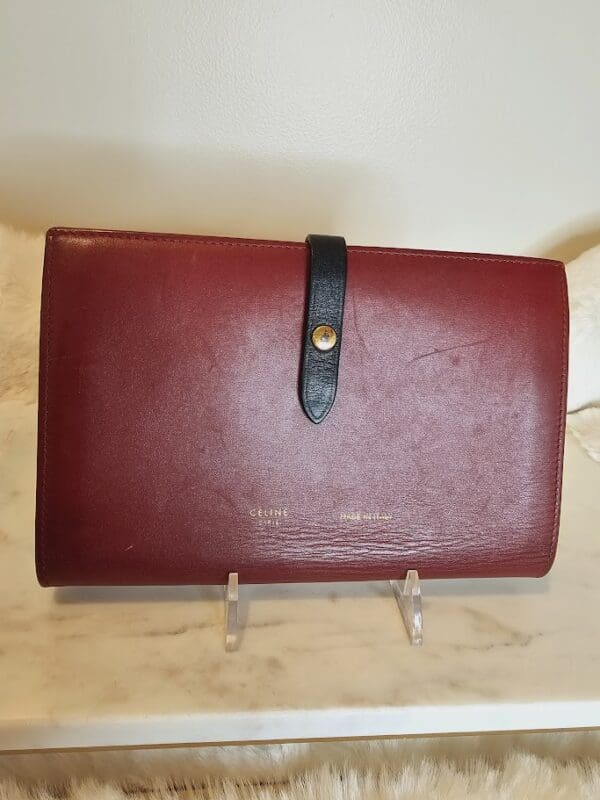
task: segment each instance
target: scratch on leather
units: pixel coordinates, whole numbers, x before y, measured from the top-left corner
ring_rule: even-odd
[[[356,333],[359,341],[365,351],[370,355],[370,352],[360,328],[358,321],[358,316],[356,306],[356,295],[353,293],[351,296],[351,301],[353,320]]]
[[[489,341],[491,337],[490,336],[477,340],[444,348],[435,348],[432,350],[414,357],[408,361],[409,364],[430,356],[441,354],[460,349],[467,348],[483,344]]]

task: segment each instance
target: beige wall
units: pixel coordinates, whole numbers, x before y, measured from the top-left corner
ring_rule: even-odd
[[[596,0],[395,0],[284,1],[86,0],[0,0],[0,115],[0,219],[30,227],[59,224],[150,229],[302,239],[307,231],[341,232],[352,242],[570,255],[600,240],[600,3]]]

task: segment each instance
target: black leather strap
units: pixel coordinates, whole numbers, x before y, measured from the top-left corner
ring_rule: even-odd
[[[341,343],[346,277],[346,267],[347,257],[345,240],[339,236],[309,235],[306,240],[309,247],[310,261],[310,273],[307,304],[300,389],[302,405],[309,419],[316,424],[322,422],[332,408],[336,394]]]

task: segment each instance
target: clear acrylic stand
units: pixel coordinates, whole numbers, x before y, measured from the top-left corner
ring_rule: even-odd
[[[238,611],[239,591],[238,572],[228,574],[228,583],[225,589],[225,651],[230,652],[236,650],[239,645],[239,634]]]
[[[420,647],[423,643],[423,619],[420,584],[418,570],[408,570],[403,584],[397,580],[390,580],[390,584],[402,616],[411,645]]]
[[[423,617],[419,576],[417,570],[409,570],[403,583],[397,580],[389,580],[392,590],[402,616],[411,645],[418,646],[423,645]],[[238,572],[228,574],[228,583],[225,589],[225,651],[230,652],[237,650],[239,646],[240,635],[238,615],[239,589],[239,579]]]

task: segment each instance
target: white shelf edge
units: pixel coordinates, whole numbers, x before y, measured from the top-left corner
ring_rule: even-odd
[[[509,731],[587,729],[600,727],[600,701],[581,701],[484,704],[448,706],[417,706],[397,708],[349,708],[280,711],[180,714],[167,717],[142,715],[134,717],[106,719],[92,718],[72,718],[60,722],[27,720],[0,721],[0,752],[133,747],[216,744],[381,737],[484,733]]]

